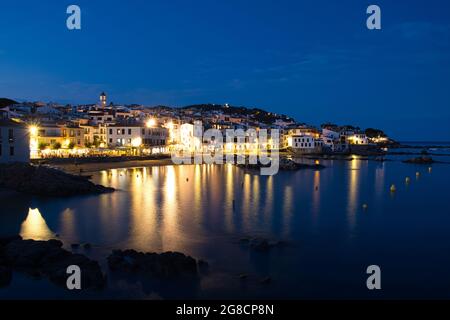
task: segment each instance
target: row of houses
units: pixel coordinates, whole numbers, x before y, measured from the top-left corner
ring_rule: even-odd
[[[263,144],[254,140],[250,133],[246,135],[243,142],[222,143],[224,150],[232,152],[240,148],[251,150],[266,148],[275,148],[302,153],[316,153],[325,151],[340,152],[348,151],[352,148],[367,146],[374,142],[358,129],[349,126],[343,127],[331,125],[318,128],[298,123],[286,116],[273,114],[257,109],[250,110],[234,107],[235,113],[230,113],[231,107],[226,105],[219,108],[215,105],[208,105],[203,108],[196,106],[184,108],[155,107],[147,108],[137,105],[124,106],[108,104],[106,94],[102,93],[98,104],[71,106],[63,106],[51,103],[26,103],[13,105],[0,110],[2,117],[2,129],[1,156],[13,159],[27,152],[17,152],[22,146],[13,146],[9,139],[5,140],[12,128],[14,136],[28,143],[28,148],[32,158],[39,157],[46,153],[58,155],[85,152],[93,150],[130,150],[137,149],[167,151],[177,149],[193,151],[212,150],[218,147],[218,142],[204,141],[198,138],[201,134],[195,124],[201,122],[201,130],[218,129],[225,135],[225,131],[229,129],[259,132],[263,128],[269,131],[268,141]],[[279,130],[279,140],[275,142],[270,135],[272,129]],[[269,117],[272,121],[263,121]],[[10,119],[20,119],[19,122]]]

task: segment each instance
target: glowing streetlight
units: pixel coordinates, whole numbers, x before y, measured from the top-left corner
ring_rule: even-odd
[[[156,120],[152,118],[148,120],[147,119],[146,126],[147,128],[151,128],[156,126]]]
[[[38,135],[38,127],[33,125],[29,127],[29,129],[30,135],[34,137]]]

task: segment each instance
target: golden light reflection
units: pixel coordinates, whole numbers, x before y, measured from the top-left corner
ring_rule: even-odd
[[[180,248],[180,245],[184,245],[179,238],[180,235],[178,231],[178,218],[177,205],[178,201],[177,197],[177,180],[174,166],[167,166],[166,169],[165,183],[164,187],[165,191],[163,195],[164,197],[162,208],[162,224],[163,228],[162,235],[163,235],[162,250],[172,250],[175,248]],[[176,168],[180,169],[179,174],[180,177],[184,177],[182,165]],[[184,181],[181,178],[180,183],[190,183],[189,180]]]
[[[203,173],[202,170],[202,166],[200,165],[195,165],[194,172],[194,212],[196,221],[200,223],[203,216],[201,213],[202,199],[202,175],[204,176],[208,175],[204,172],[206,170],[205,165],[203,168]]]
[[[54,238],[54,234],[53,233],[48,226],[45,220],[40,213],[39,209],[31,209],[30,207],[27,217],[21,225],[20,236],[24,239],[44,240],[48,240]]]
[[[242,220],[243,228],[246,229],[248,225],[249,221],[249,217],[251,208],[251,175],[247,173],[245,175],[244,173],[243,184],[243,188],[242,193],[243,191],[242,202]]]
[[[225,226],[228,232],[234,232],[234,226],[232,218],[233,218],[233,210],[236,210],[236,208],[233,208],[233,201],[235,201],[234,196],[234,184],[233,165],[225,165],[226,174],[226,178],[225,199],[224,211],[225,217]]]
[[[253,197],[252,202],[253,211],[253,215],[256,216],[260,213],[259,207],[260,203],[260,191],[261,193],[260,186],[260,175],[254,175],[253,178],[253,189],[252,193]]]
[[[273,212],[273,176],[268,176],[266,183],[266,191],[265,202],[264,206],[265,210],[264,221],[269,221],[270,216]]]
[[[130,237],[129,240],[131,246],[139,250],[146,250],[151,243],[154,247],[161,246],[161,239],[158,232],[159,226],[156,219],[157,209],[155,194],[157,191],[158,178],[147,179],[147,169],[143,168],[142,170],[134,171],[132,176],[131,193],[132,194],[131,201]],[[151,168],[157,170],[160,168]]]
[[[291,223],[293,208],[293,193],[292,186],[288,185],[286,185],[284,189],[283,196],[284,194],[283,209],[283,215],[281,216],[283,220],[284,228],[283,228],[285,236],[289,235],[291,231]]]
[[[349,223],[350,229],[353,229],[356,221],[356,214],[358,207],[358,203],[359,187],[360,177],[361,161],[354,157],[352,161],[350,161],[350,177],[348,194],[348,198],[347,217]]]
[[[321,193],[320,186],[320,170],[316,170],[314,173],[314,180],[313,187],[314,185],[312,206],[313,218],[314,222],[316,222],[318,216],[320,211],[320,191]]]

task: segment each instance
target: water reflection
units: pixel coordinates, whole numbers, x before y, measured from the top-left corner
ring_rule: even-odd
[[[280,218],[283,222],[283,233],[286,237],[290,234],[291,230],[291,225],[290,220],[292,219],[293,209],[293,191],[292,186],[288,185],[286,185],[284,189],[283,196],[284,196],[283,201],[283,214]]]
[[[356,214],[358,209],[358,205],[359,199],[358,199],[360,184],[360,179],[361,161],[355,157],[350,162],[350,175],[348,189],[348,197],[347,214],[347,218],[350,230],[353,230],[356,220]]]
[[[350,162],[337,161],[324,164],[328,167],[322,171],[301,170],[293,172],[282,172],[272,177],[259,176],[258,173],[228,165],[219,166],[193,165],[109,170],[93,175],[93,182],[111,186],[120,190],[111,194],[53,199],[4,198],[0,223],[0,229],[3,234],[20,233],[24,238],[47,239],[57,232],[64,244],[90,242],[94,248],[89,254],[103,263],[112,249],[135,249],[148,252],[179,251],[210,263],[212,278],[204,277],[199,284],[188,285],[185,296],[197,297],[199,291],[207,298],[292,297],[307,296],[317,289],[321,297],[338,296],[344,280],[354,287],[359,286],[359,278],[353,282],[355,269],[360,270],[360,262],[385,250],[396,265],[404,262],[405,255],[400,254],[419,248],[424,253],[420,261],[430,261],[433,257],[428,252],[444,252],[449,243],[448,228],[450,221],[445,213],[447,199],[434,190],[445,190],[450,172],[439,166],[439,174],[423,175],[421,183],[414,184],[406,193],[399,193],[395,201],[390,201],[385,183],[403,181],[407,175],[413,179],[416,169],[396,162],[377,163],[356,159]],[[257,252],[239,243],[239,238],[259,236],[273,240],[286,240],[289,246],[272,248],[268,253]],[[154,292],[164,298],[181,293],[177,283],[172,287],[150,283],[142,283],[142,290],[147,293]],[[325,285],[313,281],[327,274],[329,265],[334,265],[342,276],[342,282],[328,277]],[[275,281],[262,291],[259,280],[268,275]],[[237,275],[242,273],[251,275],[244,288]],[[362,203],[369,203],[369,210],[363,214]],[[377,256],[380,264],[385,263],[382,256]],[[347,277],[345,272],[351,269],[352,274]],[[441,265],[448,269],[450,262]],[[426,228],[419,228],[425,220]],[[393,251],[393,247],[407,249]],[[253,279],[257,289],[251,288]],[[433,261],[433,265],[439,265],[440,261]]]
[[[375,168],[375,190],[377,198],[379,198],[382,196],[384,187],[385,173],[385,163],[381,163],[380,165]]]
[[[313,219],[313,223],[316,224],[319,215],[320,207],[320,192],[321,194],[320,185],[320,170],[315,170],[314,173],[312,197],[312,207]]]
[[[29,208],[28,214],[26,218],[21,225],[20,236],[24,239],[44,240],[48,240],[54,237],[54,233],[50,229],[47,224],[45,220],[38,209],[33,209]]]

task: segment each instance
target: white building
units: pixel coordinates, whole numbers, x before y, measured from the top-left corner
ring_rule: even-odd
[[[369,143],[368,139],[366,135],[362,133],[354,133],[350,135],[348,135],[346,136],[347,142],[351,145],[366,145]]]
[[[181,149],[188,151],[200,151],[202,148],[202,139],[201,124],[196,125],[189,123],[185,123],[180,126],[179,134],[180,134],[179,140],[181,143]]]
[[[167,145],[168,131],[166,128],[158,127],[150,127],[139,124],[114,124],[116,125],[111,125],[106,128],[106,140],[109,147],[161,147]]]
[[[288,147],[292,148],[294,150],[293,151],[305,153],[311,153],[319,151],[320,146],[321,147],[322,143],[318,146],[315,138],[309,135],[292,135],[287,138],[288,142]]]
[[[141,129],[142,129],[141,125],[135,124],[137,125],[125,124],[118,124],[114,125],[107,126],[106,133],[106,140],[109,147],[139,147],[143,144]]]
[[[24,125],[10,119],[0,119],[0,163],[19,162],[29,162],[30,158],[30,143],[29,132],[28,128]]]

